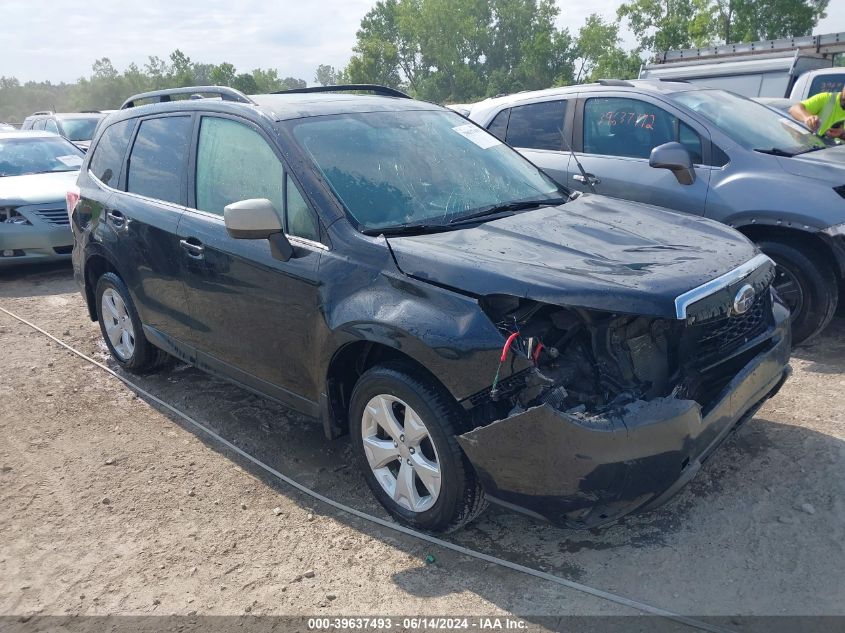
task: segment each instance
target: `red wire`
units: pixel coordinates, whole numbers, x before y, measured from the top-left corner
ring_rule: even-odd
[[[513,332],[508,338],[502,350],[502,353],[500,359],[500,363],[504,363],[506,361],[508,352],[514,340],[519,336],[519,332]]]
[[[544,347],[545,346],[541,343],[539,341],[535,351],[533,355],[533,360],[536,364],[538,360],[541,352]]]

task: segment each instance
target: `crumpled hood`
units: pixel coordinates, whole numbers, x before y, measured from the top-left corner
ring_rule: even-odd
[[[408,275],[475,295],[508,294],[554,304],[675,318],[675,297],[731,270],[752,258],[758,249],[742,235],[723,224],[642,204],[592,195],[583,195],[563,206],[542,208],[469,228],[442,233],[387,238],[399,268]]]
[[[67,191],[77,181],[78,171],[62,172],[0,177],[0,206],[17,206],[47,203],[59,201],[64,202]]]
[[[788,173],[803,177],[828,182],[836,186],[845,184],[845,144],[796,156],[791,158],[779,157],[778,161],[782,168]]]

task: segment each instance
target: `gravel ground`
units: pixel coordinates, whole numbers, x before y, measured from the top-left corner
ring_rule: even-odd
[[[0,615],[183,614],[517,614],[521,616],[631,614],[625,607],[444,550],[336,512],[270,479],[259,469],[215,444],[177,417],[148,404],[126,386],[0,312],[0,531]],[[451,541],[675,612],[698,615],[845,615],[845,413],[845,319],[839,318],[815,344],[796,351],[793,375],[779,395],[725,443],[689,487],[663,508],[601,530],[567,531],[494,507]],[[140,386],[184,411],[276,469],[337,500],[385,517],[353,466],[348,440],[324,441],[319,423],[183,365],[176,365],[158,374],[137,379]],[[84,352],[111,366],[96,324],[90,322],[67,265],[0,272],[0,306],[30,320]]]

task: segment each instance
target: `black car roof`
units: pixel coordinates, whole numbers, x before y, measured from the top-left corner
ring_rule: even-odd
[[[122,109],[110,115],[110,121],[115,121],[158,113],[183,111],[188,112],[199,111],[229,113],[234,114],[250,112],[262,115],[274,121],[278,121],[309,117],[351,113],[438,110],[446,110],[438,105],[411,99],[386,96],[333,93],[283,93],[252,95],[248,97],[253,103],[245,103],[215,98],[185,99],[141,105]]]
[[[307,117],[348,113],[395,111],[444,110],[441,106],[411,99],[373,95],[339,94],[333,93],[297,93],[292,94],[275,94],[255,95],[249,96],[263,112],[276,120],[283,120]]]

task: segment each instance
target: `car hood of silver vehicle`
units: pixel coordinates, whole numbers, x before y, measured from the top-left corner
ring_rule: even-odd
[[[750,261],[758,252],[755,246],[741,234],[720,223],[621,199],[585,194],[563,205],[538,209],[455,231],[387,238],[399,268],[409,276],[479,296],[505,294],[555,304],[618,312],[621,305],[629,312],[676,319],[675,298]]]
[[[30,205],[53,202],[60,200],[64,201],[68,189],[75,184],[78,175],[78,171],[59,172],[0,177],[0,204],[7,206],[17,206]]]
[[[788,158],[783,157],[778,159],[781,166],[787,172],[801,177],[830,182],[837,186],[845,184],[845,145],[814,151]]]

